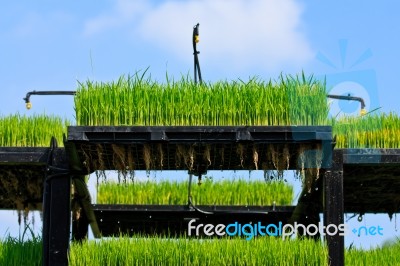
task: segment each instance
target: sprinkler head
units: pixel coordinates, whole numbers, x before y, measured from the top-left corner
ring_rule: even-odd
[[[367,112],[365,108],[362,108],[360,111],[360,116],[363,116],[367,114]]]
[[[27,102],[26,104],[26,108],[29,110],[30,110],[32,106],[31,102]]]
[[[197,43],[199,42],[199,28],[198,30],[199,26],[199,23],[195,25],[194,28],[193,34],[194,42]]]

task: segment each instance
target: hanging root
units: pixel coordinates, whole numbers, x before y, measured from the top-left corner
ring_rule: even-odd
[[[84,159],[83,163],[82,161],[83,166],[85,166],[88,174],[89,172],[90,174],[90,163],[88,163],[92,161],[92,160],[90,155],[85,152],[85,150],[88,150],[89,146],[89,145],[82,145],[82,149],[81,149]],[[86,146],[86,148],[84,147]]]
[[[272,172],[269,168],[268,170],[268,165],[265,161],[264,163],[263,161],[262,166],[264,176],[264,180],[267,182],[271,180],[273,177]]]
[[[298,157],[300,161],[301,166],[300,171],[299,173],[297,169],[297,172],[298,176],[299,176],[303,183],[304,185],[305,183],[305,164],[306,160],[305,155],[305,147],[304,145],[300,145],[298,152]]]
[[[23,223],[24,227],[26,227],[28,223],[29,209],[27,208],[23,209],[19,209],[17,210],[18,214],[18,223],[20,226],[23,218],[24,225]]]
[[[258,170],[258,153],[256,148],[254,145],[253,150],[253,162],[255,166],[255,169]]]
[[[134,164],[133,153],[132,146],[129,146],[127,150],[128,165],[126,166],[127,170],[129,173],[129,177],[131,181],[134,181],[134,170],[135,166]]]
[[[185,150],[185,146],[183,145],[177,145],[176,152],[176,156],[175,154],[176,160],[176,168],[181,168],[182,162],[185,162],[185,154],[186,154]]]
[[[194,169],[195,153],[194,147],[192,146],[189,147],[189,149],[185,149],[187,148],[183,145],[177,145],[177,152],[176,156],[177,160],[177,164],[181,162],[183,160],[188,170],[191,171]]]
[[[115,144],[111,144],[111,145],[113,152],[113,163],[115,167],[116,170],[118,170],[118,180],[120,183],[120,179],[121,173],[124,179],[124,182],[126,182],[126,178],[127,172],[126,167],[125,148],[122,146],[117,145]]]
[[[225,151],[224,147],[221,147],[219,151],[219,152],[221,159],[221,163],[222,165],[220,166],[224,165],[224,151]]]
[[[163,162],[164,158],[162,157],[164,157],[163,153],[162,144],[160,143],[158,144],[157,145],[158,152],[159,156],[160,164],[160,169],[164,168],[163,167]]]
[[[316,168],[307,168],[305,172],[305,185],[307,189],[308,194],[309,193],[311,192],[313,183],[314,183],[316,171]]]
[[[316,147],[312,147],[309,145],[301,145],[298,151],[298,158],[300,161],[301,167],[301,171],[297,170],[297,175],[300,176],[304,186],[310,191],[314,182],[314,181],[318,180],[322,163],[323,155],[321,145],[317,145]]]
[[[97,184],[101,178],[104,182],[106,180],[106,176],[105,171],[106,167],[103,157],[104,159],[104,150],[102,145],[97,143],[96,148],[97,159],[93,159],[93,164],[95,169],[97,169],[95,172],[97,180]]]
[[[195,151],[193,146],[192,145],[189,149],[188,154],[188,160],[189,158],[187,165],[187,166],[189,170],[190,171],[194,170],[193,169],[195,157]]]
[[[107,176],[106,175],[105,170],[97,170],[95,171],[97,182],[98,185],[99,181],[100,180],[105,181],[107,180]]]
[[[277,156],[277,152],[275,150],[274,145],[270,144],[268,147],[269,154],[268,154],[267,158],[269,158],[272,162],[275,169],[276,169],[280,168],[278,167],[279,163],[279,156]]]
[[[283,179],[284,170],[288,170],[290,165],[290,152],[289,147],[286,143],[283,147],[270,144],[268,147],[267,158],[270,162],[271,161],[276,171],[278,180],[279,179]]]
[[[236,150],[237,155],[239,155],[240,159],[240,165],[243,169],[244,165],[243,167],[244,159],[244,146],[240,143],[239,143]]]
[[[103,158],[104,153],[103,146],[101,144],[97,144],[96,147],[97,155],[98,157],[96,169],[101,170],[105,170],[106,168]]]
[[[210,146],[208,143],[205,147],[203,157],[204,161],[208,162],[207,163],[207,167],[211,165],[210,147]]]
[[[290,155],[289,146],[286,144],[285,143],[283,150],[283,155],[284,163],[286,163],[285,168],[287,170],[289,169],[290,163]]]
[[[132,147],[130,146],[128,146],[127,153],[127,161],[126,170],[134,170],[134,163]]]
[[[111,145],[113,152],[113,163],[116,169],[119,170],[125,170],[125,151],[124,147],[114,144]]]
[[[316,175],[315,180],[318,180],[320,172],[320,169],[322,165],[323,156],[323,152],[322,145],[318,143],[316,153],[316,159],[315,157],[316,163]]]
[[[146,144],[144,144],[143,149],[143,158],[145,163],[146,171],[149,172],[151,168],[151,149],[150,145]]]

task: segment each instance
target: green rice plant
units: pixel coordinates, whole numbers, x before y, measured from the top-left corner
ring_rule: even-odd
[[[33,147],[45,147],[50,145],[51,137],[54,136],[59,141],[60,147],[62,144],[63,135],[67,130],[67,126],[71,123],[67,120],[64,120],[58,117],[52,116],[42,115],[24,116],[26,115],[14,114],[16,115],[0,116],[0,146]]]
[[[290,240],[284,241],[278,238],[266,237],[262,237],[248,241],[239,238],[227,239],[195,239],[145,238],[137,237],[132,239],[121,237],[98,242],[92,241],[81,244],[72,244],[69,257],[69,261],[70,265],[327,265],[327,250],[325,246],[320,243],[310,240]]]
[[[12,238],[8,238],[5,240],[0,242],[0,265],[42,265],[42,242],[39,240],[18,241]]]
[[[42,265],[42,242],[40,236],[35,235],[30,225],[26,225],[24,230],[22,234],[18,238],[12,237],[10,235],[3,239],[0,239],[0,265]],[[30,239],[25,240],[25,236],[30,235]]]
[[[236,180],[226,180],[215,182],[210,179],[206,179],[201,185],[192,184],[191,194],[194,204],[203,205],[254,205],[261,206],[277,204],[278,205],[291,205],[293,198],[293,187],[282,181],[269,182],[261,181],[247,181],[242,179]],[[101,183],[98,187],[97,198],[97,203],[102,204],[173,204],[177,205],[182,204],[186,204],[188,200],[188,182],[172,182],[168,181],[154,182],[148,181],[123,184],[112,182]]]
[[[336,148],[400,148],[400,117],[394,113],[385,114],[384,112],[380,114],[372,114],[359,117],[343,117],[336,120],[332,120],[333,134],[337,136],[336,142],[337,140]]]
[[[326,125],[329,108],[327,103],[325,85],[312,77],[298,76],[285,76],[281,75],[277,82],[268,81],[268,82],[253,78],[246,82],[241,80],[229,82],[223,81],[212,83],[195,84],[192,80],[183,78],[178,81],[169,81],[165,84],[158,83],[137,73],[133,76],[121,76],[117,81],[105,82],[98,82],[88,81],[79,83],[75,100],[76,119],[78,125],[114,125],[163,126],[193,126],[206,125],[210,126],[233,125]]]
[[[69,265],[146,265],[327,265],[327,248],[320,243],[310,240],[283,240],[271,237],[262,237],[248,241],[239,238],[225,239],[145,238],[138,236],[133,238],[120,237],[80,243],[71,243],[69,254]],[[15,242],[6,240],[0,243],[0,265],[42,265],[42,243],[38,241]]]
[[[388,246],[377,247],[369,250],[357,249],[351,249],[346,252],[345,259],[345,265],[400,265],[400,256],[399,258],[400,250],[400,243],[398,242]]]
[[[71,243],[69,255],[69,265],[192,265],[328,265],[327,258],[328,254],[326,245],[313,240],[301,239],[289,239],[284,241],[279,238],[269,237],[259,237],[249,241],[239,238],[206,239],[164,238],[144,238],[139,235],[132,238],[123,237],[103,239],[99,241],[93,240],[81,243]],[[9,237],[0,241],[0,265],[42,265],[42,243],[39,238],[23,241]],[[399,265],[400,244],[398,242],[388,246],[378,247],[370,250],[356,249],[345,250],[345,265]]]

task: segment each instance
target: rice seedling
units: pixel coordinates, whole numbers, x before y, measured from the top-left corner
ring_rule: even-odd
[[[332,120],[333,134],[337,136],[336,142],[337,140],[336,148],[400,148],[400,117],[394,113],[387,114],[383,113],[381,114],[374,114],[358,117],[343,117],[336,120]]]
[[[372,250],[352,249],[346,251],[345,258],[345,264],[348,265],[400,265],[400,256],[399,258],[400,250],[400,243],[398,242],[388,246],[384,246],[371,249]]]
[[[123,237],[107,239],[99,241],[89,241],[82,243],[71,243],[69,255],[69,265],[169,265],[297,265],[327,265],[327,251],[325,245],[309,240],[290,240],[284,241],[280,239],[269,237],[264,237],[247,241],[243,239],[196,239],[144,238],[138,236],[134,238],[127,238]],[[5,242],[0,241],[0,265],[41,265],[41,241],[14,242],[6,240]]]
[[[192,184],[191,194],[193,203],[200,205],[252,205],[263,206],[276,204],[279,205],[291,205],[293,198],[293,187],[282,181],[271,182],[259,181],[249,181],[241,179],[237,180],[225,180],[215,182],[208,178],[200,185]],[[182,205],[187,203],[188,189],[188,182],[174,182],[166,181],[154,182],[148,181],[123,184],[119,184],[114,182],[108,182],[99,184],[97,194],[97,203],[102,204],[169,204]]]
[[[289,75],[285,77],[282,74],[277,82],[267,82],[254,78],[247,82],[239,81],[196,84],[191,80],[183,78],[178,81],[169,81],[165,84],[158,83],[137,73],[135,75],[126,77],[122,76],[116,81],[108,82],[98,82],[88,81],[79,83],[75,100],[76,119],[78,125],[128,125],[151,126],[191,126],[206,125],[210,126],[231,125],[323,125],[327,123],[327,117],[329,109],[326,99],[325,85],[319,81],[305,75],[293,77]]]
[[[130,238],[122,237],[104,239],[99,241],[93,240],[81,243],[71,243],[69,254],[69,265],[192,265],[328,265],[326,244],[306,239],[289,239],[284,241],[279,238],[269,237],[259,237],[249,241],[239,238],[206,239],[167,238],[160,237],[154,238],[144,238],[140,236]],[[0,241],[0,265],[42,265],[42,241],[38,238],[24,241],[9,237]],[[396,243],[389,246],[378,247],[370,250],[355,249],[345,250],[345,265],[400,265],[400,259],[398,255],[400,251],[400,244]]]
[[[327,265],[327,250],[322,244],[309,240],[296,240],[282,241],[281,239],[266,237],[259,238],[249,241],[237,238],[231,239],[180,239],[158,238],[141,238],[139,237],[130,239],[122,237],[99,242],[89,241],[81,245],[77,244],[72,244],[69,259],[70,265],[116,265],[116,263],[120,265]]]
[[[18,238],[12,237],[10,235],[3,239],[0,239],[0,265],[42,265],[42,242],[40,236],[35,235],[30,225],[26,225],[24,230],[22,234]],[[25,239],[25,238],[29,232],[30,237],[29,239]]]
[[[19,241],[12,238],[8,238],[0,242],[0,265],[42,265],[42,244],[41,240],[33,239],[35,240]]]
[[[18,114],[5,116],[0,116],[0,146],[33,147],[49,147],[52,135],[59,141],[60,147],[62,144],[63,134],[67,131],[66,129],[70,122],[54,116],[40,115],[27,116]]]

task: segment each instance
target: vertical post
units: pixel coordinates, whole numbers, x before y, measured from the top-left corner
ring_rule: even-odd
[[[340,150],[334,150],[332,158],[333,160],[331,169],[327,169],[324,176],[324,219],[325,229],[328,225],[333,224],[338,228],[339,224],[343,224],[344,220],[344,211],[343,188],[343,152]],[[333,232],[335,230],[327,228],[325,232],[328,247],[329,265],[337,266],[344,265],[344,236],[339,235],[340,231],[333,235],[329,235],[329,232]]]
[[[58,171],[64,167],[67,167],[64,150],[58,149],[52,151],[51,160],[52,163],[48,166],[46,179],[44,186],[44,203],[43,238],[43,265],[68,265],[68,255],[70,232],[70,221],[71,217],[70,210],[70,193],[71,179],[67,171]],[[57,171],[51,169],[52,166],[57,167]]]

